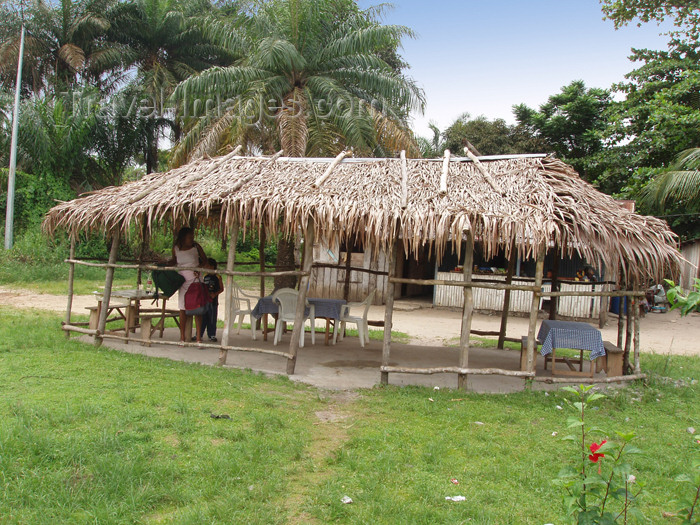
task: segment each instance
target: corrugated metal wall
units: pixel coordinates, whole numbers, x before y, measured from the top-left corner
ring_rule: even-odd
[[[311,297],[326,298],[343,298],[346,269],[328,268],[313,268],[311,276],[309,293]],[[372,289],[377,289],[374,304],[384,304],[386,297],[387,277],[385,276],[353,271],[351,275],[349,301],[358,302],[363,301]],[[355,267],[386,272],[389,267],[384,252],[380,253],[376,260],[372,260],[372,249],[368,247],[366,251],[357,253],[351,253],[351,265]],[[314,261],[318,263],[337,265],[344,265],[346,260],[346,252],[339,252],[337,247],[329,248],[325,243],[319,243],[314,246]]]
[[[558,310],[559,314],[566,317],[581,318],[597,318],[600,314],[601,297],[560,297]],[[499,312],[503,310],[504,297],[505,291],[480,288],[474,288],[474,308],[478,310],[493,311]],[[463,288],[454,286],[437,285],[435,289],[435,306],[462,308],[463,304]],[[515,313],[529,313],[531,305],[532,292],[512,291],[509,311]],[[562,282],[559,289],[563,292],[570,291],[602,291],[607,289],[607,285],[602,283],[570,283]],[[439,272],[437,279],[442,280],[460,281],[464,278],[461,273],[455,273]],[[523,279],[513,278],[513,285],[532,285],[534,281],[530,279]],[[488,276],[487,281],[498,281],[505,282],[506,277],[501,275]],[[551,283],[544,283],[542,291],[551,291]],[[484,276],[474,276],[474,280],[477,281]]]
[[[695,278],[700,278],[700,239],[690,242],[681,247],[682,256],[687,260],[683,262],[681,268],[680,286],[686,291],[692,288]]]

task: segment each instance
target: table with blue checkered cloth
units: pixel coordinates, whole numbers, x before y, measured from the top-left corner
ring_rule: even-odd
[[[541,355],[545,356],[552,353],[553,348],[588,350],[590,351],[590,359],[594,360],[605,355],[605,351],[601,332],[590,325],[585,323],[567,321],[545,320],[541,324],[537,339],[542,342]]]
[[[342,306],[346,304],[346,300],[337,299],[308,298],[308,302],[314,305],[315,309],[315,318],[325,318],[339,320],[341,315]],[[272,296],[266,296],[259,300],[252,312],[253,317],[257,319],[261,318],[265,314],[278,314],[278,305],[273,301]]]

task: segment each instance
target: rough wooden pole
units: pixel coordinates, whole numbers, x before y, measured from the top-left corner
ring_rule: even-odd
[[[618,348],[622,349],[623,344],[624,322],[624,309],[627,299],[626,297],[620,297],[618,305],[618,321],[617,344]],[[618,270],[618,283],[617,288],[620,289],[622,288],[622,280],[620,272]]]
[[[627,298],[625,297],[620,297],[619,300],[618,320],[617,341],[617,347],[622,348],[623,344],[624,326],[624,322],[625,318],[624,309]]]
[[[65,324],[70,326],[73,299],[74,281],[75,263],[69,263],[68,287],[67,306],[65,318]],[[75,248],[76,242],[74,237],[71,237],[70,250],[69,252],[70,256],[70,260],[74,260],[75,256]],[[66,338],[70,338],[70,331],[65,331]]]
[[[551,292],[558,292],[560,287],[559,281],[560,261],[562,253],[557,247],[553,251],[553,262],[551,284]],[[550,298],[549,311],[549,320],[556,320],[558,312],[558,303],[559,299],[555,296]]]
[[[608,297],[601,297],[600,300],[599,325],[600,330],[607,325],[609,313],[608,314],[610,298]],[[609,270],[606,265],[602,279],[604,283],[602,290],[607,292],[611,286],[607,283],[610,279],[610,274]]]
[[[635,309],[636,305],[635,301],[633,297],[627,297],[627,304],[626,329],[623,358],[623,373],[628,374],[632,370],[632,366],[630,363],[630,354],[632,350],[632,346]]]
[[[138,262],[139,266],[143,264],[143,260],[145,255],[148,239],[147,238],[147,225],[145,217],[141,221],[141,236],[139,252],[138,258]],[[137,270],[137,290],[141,289],[142,283],[142,269],[139,267]]]
[[[259,257],[260,259],[259,270],[262,274],[266,271],[266,262],[265,249],[267,242],[266,230],[264,224],[260,224],[259,241]],[[260,298],[265,297],[265,290],[266,280],[264,276],[260,276]]]
[[[634,374],[641,374],[640,355],[640,323],[639,306],[639,302],[638,298],[634,297],[633,302],[635,308],[634,321],[633,351],[634,355]]]
[[[224,293],[225,303],[224,307],[225,315],[224,328],[222,336],[222,348],[219,354],[218,366],[223,366],[226,364],[228,351],[224,347],[231,346],[231,334],[233,333],[235,321],[232,314],[233,290],[233,275],[227,275]],[[236,248],[239,232],[239,225],[238,221],[234,221],[229,230],[227,264],[227,271],[233,271],[235,267]]]
[[[531,305],[528,330],[527,353],[527,371],[531,373],[535,371],[535,365],[536,363],[534,354],[536,346],[536,331],[538,316],[540,298],[538,294],[534,291]],[[546,245],[543,245],[538,251],[537,255],[535,275],[535,287],[541,289],[543,278],[544,262]]]
[[[459,364],[460,368],[468,368],[470,340],[471,329],[473,313],[473,289],[470,287],[465,287],[463,291],[464,300],[462,318],[460,345]],[[473,231],[468,231],[466,235],[465,257],[463,265],[463,279],[465,283],[471,283],[472,279],[474,255],[474,240]],[[458,389],[466,390],[467,386],[468,378],[466,374],[458,374]]]
[[[343,296],[344,300],[349,301],[350,286],[352,267],[352,256],[351,247],[348,241],[346,248],[346,258],[345,275]]]
[[[106,270],[105,284],[98,323],[97,332],[94,341],[96,346],[100,346],[102,342],[101,334],[104,334],[106,327],[106,322],[108,315],[114,274],[115,268],[109,265]],[[109,264],[112,265],[116,264],[118,253],[120,238],[120,232],[118,227],[112,231],[112,240],[109,257]]]
[[[391,249],[389,261],[385,308],[384,325],[384,332],[382,354],[382,366],[389,366],[390,361],[391,339],[391,335],[393,324],[393,313],[395,294],[395,284],[390,279],[396,275],[397,261],[400,246],[398,236]],[[389,373],[381,371],[381,384],[387,385],[389,381]]]
[[[267,242],[266,235],[266,231],[264,223],[261,223],[259,233],[259,270],[261,274],[266,272],[266,262],[265,249]],[[261,275],[260,280],[260,296],[261,298],[265,297],[265,284],[266,278]],[[256,321],[256,330],[261,330],[263,321],[266,321],[267,317],[264,316]],[[253,322],[252,318],[250,322]]]
[[[509,289],[504,291],[504,300],[497,348],[502,349],[504,348],[505,338],[507,334],[507,326],[509,315],[511,292]],[[511,253],[508,264],[506,279],[506,284],[511,286],[516,265],[517,257],[515,246],[514,243],[511,248]]]
[[[304,237],[304,249],[302,270],[304,273],[300,280],[298,298],[296,307],[295,320],[290,345],[290,353],[292,357],[287,360],[287,375],[293,375],[295,371],[296,361],[302,332],[305,328],[304,317],[311,270],[313,265],[313,252],[315,236],[313,218],[310,217],[307,222]]]

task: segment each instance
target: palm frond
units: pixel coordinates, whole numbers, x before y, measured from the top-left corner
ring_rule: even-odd
[[[280,109],[276,116],[280,139],[283,149],[288,156],[301,157],[305,156],[308,137],[307,113],[308,102],[304,92],[299,88],[295,88],[284,101],[284,107]]]

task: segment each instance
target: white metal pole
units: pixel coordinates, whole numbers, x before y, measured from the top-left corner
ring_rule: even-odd
[[[15,180],[16,170],[17,142],[21,85],[21,79],[23,60],[25,29],[22,24],[18,61],[14,106],[12,128],[10,158],[6,212],[5,233],[5,239],[4,246],[6,250],[11,249],[13,245]]]

